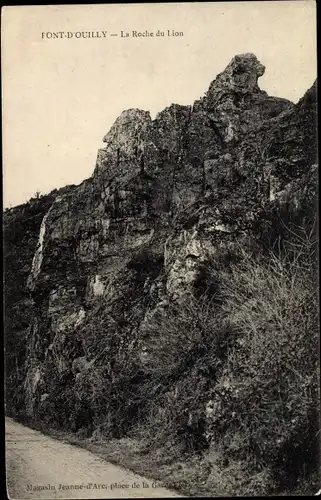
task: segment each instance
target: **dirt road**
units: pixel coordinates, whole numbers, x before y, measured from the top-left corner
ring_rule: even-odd
[[[7,489],[9,498],[15,500],[40,499],[59,499],[139,498],[181,497],[176,493],[158,486],[153,481],[140,476],[107,462],[90,452],[51,438],[7,418],[6,423],[6,465]]]

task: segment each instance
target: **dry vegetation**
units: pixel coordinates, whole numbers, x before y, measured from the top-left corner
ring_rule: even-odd
[[[107,374],[106,365],[100,363],[77,378],[73,393],[78,402],[86,400],[87,415],[90,408],[94,431],[89,443],[108,458],[165,481],[179,484],[184,493],[191,493],[231,495],[236,494],[251,495],[298,492],[310,493],[317,485],[319,473],[319,390],[317,271],[315,226],[308,230],[288,231],[288,238],[279,243],[273,251],[266,252],[235,246],[232,254],[224,258],[226,265],[222,269],[222,255],[210,260],[206,267],[208,288],[200,295],[191,294],[179,303],[173,303],[153,316],[145,327],[139,346],[146,353],[143,367],[129,349],[108,350],[114,353],[113,369]],[[110,444],[98,445],[107,439]]]
[[[93,311],[82,332],[88,360],[78,371],[67,373],[58,381],[54,376],[51,384],[49,363],[47,384],[49,396],[39,408],[38,422],[42,422],[43,429],[59,428],[77,433],[73,439],[108,459],[166,483],[176,485],[184,494],[219,495],[256,495],[300,493],[310,493],[318,489],[319,467],[319,374],[316,224],[308,224],[308,229],[288,227],[271,251],[235,243],[212,256],[202,270],[202,287],[179,301],[158,309],[135,337],[125,325],[111,320],[109,310],[103,299]]]

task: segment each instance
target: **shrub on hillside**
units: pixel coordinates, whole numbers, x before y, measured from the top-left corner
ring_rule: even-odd
[[[205,424],[205,411],[210,392],[224,365],[224,361],[229,347],[234,340],[233,328],[223,322],[217,294],[211,297],[207,294],[197,297],[190,294],[177,303],[174,302],[165,308],[160,308],[147,322],[140,343],[143,370],[146,377],[144,388],[146,403],[145,418],[142,424],[141,434],[148,447],[161,449],[163,457],[167,462],[179,457],[203,452],[208,446]]]
[[[283,486],[292,487],[300,474],[307,474],[316,467],[318,459],[317,444],[319,405],[318,382],[318,315],[314,260],[314,240],[298,238],[287,243],[284,252],[256,258],[242,250],[243,256],[241,263],[232,266],[229,273],[222,274],[221,290],[223,295],[222,308],[226,320],[237,333],[237,341],[229,350],[224,369],[215,386],[212,399],[212,411],[208,419],[208,432],[212,434],[213,441],[220,440],[224,443],[224,454],[232,460],[249,461],[258,471],[268,467],[275,475],[276,482],[283,482]]]
[[[145,353],[144,370],[148,373],[162,377],[178,377],[185,371],[192,368],[197,360],[205,356],[209,348],[215,345],[219,348],[220,344],[225,342],[226,338],[221,338],[222,333],[220,323],[220,312],[214,301],[204,295],[198,299],[191,294],[179,302],[174,302],[168,307],[159,309],[147,323],[141,341],[141,346]]]
[[[147,414],[140,433],[148,444],[148,449],[160,449],[165,462],[181,459],[185,456],[201,452],[209,465],[208,488],[230,494],[233,488],[244,494],[255,495],[293,487],[312,476],[318,465],[318,418],[319,414],[318,373],[318,317],[316,283],[315,239],[312,232],[306,234],[299,232],[268,253],[234,245],[235,258],[218,267],[216,261],[208,262],[207,273],[214,273],[215,293],[210,299],[211,286],[199,297],[187,296],[177,304],[173,303],[162,309],[149,320],[141,342],[144,347],[144,369],[149,375]],[[209,274],[206,282],[212,282]]]

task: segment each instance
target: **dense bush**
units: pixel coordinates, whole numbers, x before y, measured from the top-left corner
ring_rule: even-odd
[[[160,388],[147,405],[149,411],[141,432],[150,447],[164,447],[164,460],[174,460],[186,454],[203,453],[211,467],[207,484],[212,491],[219,490],[229,494],[236,490],[251,495],[293,488],[312,477],[318,467],[319,392],[318,317],[316,258],[316,242],[313,226],[308,233],[298,228],[282,245],[267,253],[250,251],[235,245],[234,259],[228,259],[229,264],[219,270],[220,281],[214,296],[209,297],[207,292],[200,298],[189,296],[179,303],[162,310],[150,320],[142,343],[145,347],[145,370],[150,376],[150,389],[157,384]],[[217,282],[217,262],[209,263],[208,270]]]
[[[318,383],[319,379],[318,332],[318,316],[316,279],[316,270],[313,264],[314,241],[300,239],[286,245],[282,253],[256,258],[244,252],[241,264],[233,266],[230,272],[222,275],[222,288],[224,296],[222,307],[227,321],[237,333],[237,341],[229,351],[223,372],[215,386],[212,401],[214,410],[211,415],[209,426],[212,430],[212,439],[223,439],[225,456],[240,460],[249,460],[258,472],[266,468],[273,473],[277,482],[283,482],[282,487],[292,487],[300,474],[309,474],[318,460],[317,441],[319,406]]]

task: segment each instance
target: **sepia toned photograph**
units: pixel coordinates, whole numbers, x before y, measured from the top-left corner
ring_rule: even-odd
[[[317,94],[316,3],[312,0],[205,2],[3,6],[1,34],[3,190],[5,435],[5,478],[8,498],[15,500],[266,496],[321,495],[320,444],[320,395]]]

